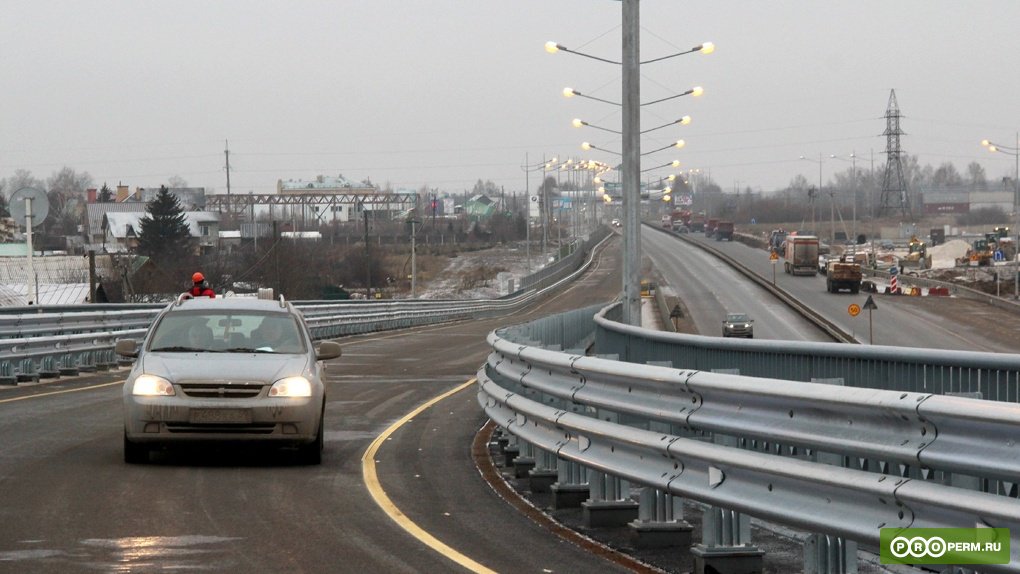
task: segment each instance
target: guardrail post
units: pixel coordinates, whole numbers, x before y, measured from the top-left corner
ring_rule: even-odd
[[[558,462],[555,454],[541,449],[536,449],[539,455],[534,468],[528,471],[529,485],[530,490],[534,493],[550,493],[552,485],[556,482],[558,475],[557,466]]]
[[[59,378],[60,375],[57,367],[56,362],[52,356],[46,356],[41,359],[40,364],[40,368],[38,374],[40,379],[44,379]]]
[[[635,547],[643,549],[680,547],[686,548],[691,546],[693,526],[683,519],[683,499],[650,487],[645,487],[640,490],[638,518],[629,524],[631,542]]]
[[[503,455],[504,467],[513,467],[515,461],[519,454],[520,450],[518,437],[512,433],[508,433],[507,441],[505,445],[501,442],[501,454]]]
[[[4,361],[0,362],[0,385],[17,385],[17,379],[14,373],[14,368],[10,361]]]
[[[585,524],[589,527],[623,526],[636,519],[638,515],[639,504],[629,498],[629,483],[615,476],[592,470],[589,474],[589,499],[581,504]]]
[[[857,574],[857,543],[843,538],[822,534],[811,534],[804,543],[805,559],[804,574]]]
[[[705,574],[709,572],[716,572],[720,574],[760,574],[763,569],[763,560],[764,552],[751,543],[750,518],[742,513],[710,505],[703,514],[702,543],[692,547],[691,552],[695,558],[695,574]]]
[[[20,360],[19,364],[19,368],[16,375],[16,382],[38,382],[40,377],[36,370],[35,362],[29,358]]]
[[[520,451],[513,463],[514,469],[514,476],[517,478],[523,478],[527,477],[529,472],[536,466],[535,449],[533,445],[523,440],[518,440]]]
[[[552,509],[577,508],[589,497],[588,470],[578,463],[559,458],[557,458],[557,481],[549,487],[552,494]]]
[[[75,357],[73,353],[67,353],[62,357],[58,366],[59,374],[62,376],[77,376],[79,373]]]

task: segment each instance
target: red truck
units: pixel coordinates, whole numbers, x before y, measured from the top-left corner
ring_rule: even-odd
[[[700,215],[696,215],[691,217],[690,230],[693,232],[703,232],[705,229],[705,217]]]
[[[714,234],[716,241],[721,241],[723,240],[732,241],[734,230],[734,223],[731,221],[718,221]]]
[[[704,229],[705,233],[705,237],[713,237],[719,220],[716,218],[710,218],[707,222]]]

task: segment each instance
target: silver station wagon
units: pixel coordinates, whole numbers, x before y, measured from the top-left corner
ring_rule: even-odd
[[[136,359],[123,388],[124,410],[124,460],[128,463],[147,463],[154,447],[211,442],[255,442],[296,449],[299,461],[306,464],[320,464],[323,446],[325,392],[323,383],[324,361],[341,355],[340,345],[332,341],[314,344],[301,313],[282,298],[275,300],[236,297],[194,298],[180,297],[158,315],[141,344],[133,340],[119,340],[116,345],[117,354]]]

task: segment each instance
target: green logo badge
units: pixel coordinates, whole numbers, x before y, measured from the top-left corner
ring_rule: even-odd
[[[880,532],[881,553],[880,558],[882,564],[950,564],[957,565],[1008,564],[1010,560],[1010,531],[1006,528],[910,528],[906,529],[882,528]]]

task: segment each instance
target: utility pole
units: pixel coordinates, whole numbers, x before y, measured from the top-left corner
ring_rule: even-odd
[[[231,195],[230,173],[229,152],[229,144],[228,140],[225,140],[225,165],[226,177],[227,199],[227,221],[232,223],[233,217]]]
[[[628,325],[641,326],[640,277],[640,99],[639,56],[639,0],[622,0],[622,164],[621,183],[623,198],[624,222],[623,275],[623,305],[622,322]]]
[[[368,212],[364,208],[364,201],[360,202],[362,210],[364,225],[364,234],[366,263],[366,298],[371,300],[371,256],[369,238],[369,229]]]
[[[416,298],[416,228],[417,220],[412,216],[410,221],[411,227],[411,299]]]

